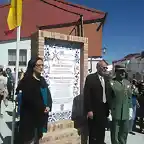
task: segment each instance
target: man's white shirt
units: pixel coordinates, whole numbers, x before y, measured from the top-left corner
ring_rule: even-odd
[[[103,77],[99,75],[98,76],[99,78],[102,86],[103,88],[103,102],[106,103],[106,99],[105,86],[105,81]]]

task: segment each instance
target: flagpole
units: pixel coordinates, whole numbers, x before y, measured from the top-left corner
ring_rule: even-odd
[[[20,37],[20,32],[21,28],[19,25],[17,28],[17,34],[16,49],[16,75],[15,79],[14,94],[14,101],[16,98],[15,94],[18,83],[18,79],[19,65],[19,51]],[[15,100],[14,102],[14,108],[13,112],[12,125],[12,133],[11,140],[11,144],[14,144],[14,138],[15,124],[16,113]]]
[[[15,84],[15,90],[16,90],[18,83],[18,79],[19,65],[19,51],[20,37],[20,32],[21,28],[19,25],[17,28],[17,36],[16,49],[16,71]]]

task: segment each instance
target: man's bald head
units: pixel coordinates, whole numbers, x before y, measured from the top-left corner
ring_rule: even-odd
[[[107,70],[107,63],[106,65],[105,61],[102,60],[98,62],[96,68],[97,68],[97,72],[101,75],[105,74],[105,73]]]
[[[97,63],[97,67],[98,67],[102,66],[107,67],[107,64],[102,60],[101,60]]]

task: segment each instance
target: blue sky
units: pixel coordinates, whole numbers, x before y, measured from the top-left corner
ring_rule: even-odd
[[[107,48],[107,52],[105,56],[103,57],[108,61],[112,62],[111,61],[123,58],[126,55],[131,53],[140,52],[144,49],[144,0],[67,0],[69,1],[80,4],[100,10],[107,12],[108,12],[108,16],[103,30],[103,47],[106,46]],[[5,1],[10,1],[8,0],[0,0],[0,3],[3,3]]]
[[[140,52],[144,49],[144,0],[69,0],[72,2],[85,5],[89,7],[92,7],[109,13],[103,30],[103,46],[107,46],[107,54],[103,57],[108,61],[116,60],[122,58],[126,55],[131,53]]]
[[[6,4],[11,0],[0,0],[0,4]]]

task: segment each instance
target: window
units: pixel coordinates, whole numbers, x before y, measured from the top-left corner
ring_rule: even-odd
[[[8,65],[11,66],[15,66],[16,64],[16,49],[9,49],[8,52]],[[19,54],[19,65],[22,66],[26,66],[27,62],[27,50],[23,49],[20,49]]]
[[[19,65],[22,66],[26,66],[27,62],[27,50],[23,50],[25,49],[21,50],[23,49],[20,50],[19,61]]]
[[[11,66],[17,64],[15,63],[16,61],[16,50],[10,49],[12,50],[8,50],[8,65],[10,65]]]

